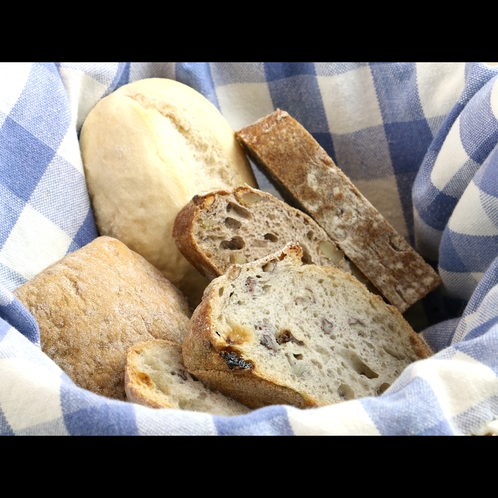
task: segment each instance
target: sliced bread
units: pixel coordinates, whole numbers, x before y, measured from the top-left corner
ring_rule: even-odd
[[[182,346],[184,363],[188,371],[209,386],[222,392],[253,408],[274,404],[288,404],[303,408],[326,405],[350,399],[380,394],[392,384],[406,366],[414,361],[432,355],[429,347],[411,328],[396,308],[385,303],[380,296],[371,293],[351,275],[329,266],[303,265],[301,247],[290,243],[283,250],[251,263],[231,266],[225,274],[213,280],[206,290],[202,302],[194,312]]]
[[[125,373],[125,389],[128,401],[154,408],[169,408],[205,412],[220,415],[239,415],[251,411],[247,407],[219,393],[206,388],[203,384],[188,373],[183,365],[182,352],[181,346],[170,341],[162,340],[151,340],[136,344],[128,351]]]
[[[279,110],[235,133],[254,161],[266,171],[283,190],[282,194],[308,213],[327,233],[347,256],[377,288],[385,298],[402,312],[440,284],[439,276],[358,190],[327,154],[306,129],[285,111]]]
[[[231,190],[221,190],[201,196],[195,196],[179,213],[176,217],[173,234],[177,247],[186,259],[202,274],[210,280],[222,274],[233,264],[241,264],[259,259],[281,249],[289,242],[298,243],[303,250],[303,262],[336,267],[353,274],[366,283],[366,279],[315,221],[304,213],[279,200],[270,194],[245,185]]]

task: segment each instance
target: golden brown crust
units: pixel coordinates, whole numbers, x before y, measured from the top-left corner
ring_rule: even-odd
[[[416,333],[412,330],[410,334],[410,339],[413,348],[416,353],[420,359],[430,358],[434,353],[423,337]]]
[[[203,381],[204,384],[213,389],[222,391],[224,386],[230,386],[227,394],[249,408],[255,409],[264,407],[270,405],[282,404],[294,406],[303,409],[312,408],[318,405],[302,394],[286,386],[282,386],[255,374],[234,374],[231,372],[212,370],[204,371],[200,370],[192,373]]]
[[[316,264],[320,266],[332,266],[351,273],[364,283],[369,284],[368,280],[361,273],[347,258],[321,227],[308,215],[267,193],[246,185],[227,190],[215,191],[202,196],[197,194],[177,215],[173,230],[173,234],[177,247],[186,259],[202,274],[210,280],[221,275],[233,264],[241,264],[256,260],[280,249],[290,242],[297,242],[303,250],[303,263],[308,264]]]
[[[135,343],[154,338],[171,340],[180,345],[186,332],[191,312],[185,297],[155,268],[143,258],[115,239],[104,236],[98,238],[83,248],[70,254],[42,272],[33,279],[14,291],[15,296],[31,311],[39,326],[42,350],[58,364],[77,385],[101,395],[118,399],[125,399],[124,386],[124,368],[127,349]]]
[[[255,161],[266,170],[294,201],[316,221],[390,302],[402,312],[440,284],[440,279],[434,270],[427,264],[362,195],[308,132],[294,119],[285,112],[278,110],[235,134]]]
[[[190,373],[201,379],[204,384],[211,388],[225,393],[250,408],[258,408],[272,404],[287,404],[302,408],[309,408],[317,405],[313,401],[290,388],[279,385],[272,379],[266,379],[251,367],[230,369],[222,354],[226,352],[226,342],[217,339],[217,334],[212,320],[213,316],[212,304],[219,292],[222,283],[215,279],[207,288],[203,299],[199,306],[194,310],[189,326],[189,330],[182,345],[183,357],[185,366]],[[238,267],[234,266],[224,275],[228,278],[235,278],[238,272]],[[236,352],[236,347],[231,349]]]
[[[304,408],[319,406],[355,397],[354,391],[369,395],[380,394],[410,362],[430,356],[432,352],[410,327],[397,308],[385,304],[381,297],[370,293],[352,276],[334,268],[302,264],[300,246],[289,244],[283,251],[244,265],[235,265],[208,285],[201,303],[194,312],[182,347],[184,363],[188,371],[210,387],[218,390],[255,409],[270,404],[288,404]]]
[[[199,248],[195,238],[193,228],[197,217],[209,202],[213,195],[222,195],[228,192],[224,190],[221,190],[204,196],[196,195],[192,199],[176,216],[173,228],[173,238],[178,249],[187,260],[203,275],[210,280],[221,274],[219,269],[213,264],[211,260],[205,257],[203,251]]]

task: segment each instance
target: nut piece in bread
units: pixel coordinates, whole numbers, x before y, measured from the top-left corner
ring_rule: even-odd
[[[125,375],[125,389],[128,401],[154,408],[168,408],[189,410],[227,416],[244,414],[250,411],[247,407],[229,398],[218,392],[210,390],[187,372],[183,364],[182,349],[178,344],[163,340],[153,340],[136,344],[128,351]]]
[[[292,200],[318,223],[365,275],[388,301],[402,312],[440,284],[439,276],[357,189],[304,127],[284,111],[279,110],[237,132],[237,137],[257,164],[268,173]]]
[[[42,350],[79,386],[101,395],[121,400],[125,399],[124,374],[127,351],[135,343],[152,339],[165,339],[181,344],[186,333],[191,311],[184,295],[177,289],[155,268],[142,257],[117,240],[104,236],[98,238],[49,267],[32,279],[15,290],[14,294],[30,311],[39,325]]]
[[[188,371],[210,387],[218,390],[255,409],[270,404],[288,404],[303,408],[322,406],[360,397],[379,395],[389,387],[409,364],[432,354],[428,346],[412,329],[396,308],[386,304],[380,296],[371,293],[351,275],[331,267],[301,264],[302,251],[298,245],[289,244],[284,250],[251,263],[231,266],[224,275],[213,280],[206,290],[203,300],[194,312],[182,347],[185,366]]]
[[[283,202],[268,193],[246,186],[241,186],[231,190],[216,191],[202,196],[196,196],[180,211],[175,220],[173,235],[178,248],[188,261],[202,274],[211,280],[221,275],[233,264],[241,264],[256,260],[282,249],[289,242],[298,243],[303,250],[303,262],[336,267],[353,274],[365,283],[366,279],[315,221],[307,215]]]
[[[172,236],[173,223],[177,213],[194,195],[247,183],[256,186],[251,167],[229,124],[213,104],[192,88],[174,80],[151,78],[124,85],[103,99],[91,110],[82,127],[80,141],[86,179],[99,233],[117,238],[157,267],[168,279],[187,295],[193,306],[198,301],[207,282],[183,257],[177,249]]]

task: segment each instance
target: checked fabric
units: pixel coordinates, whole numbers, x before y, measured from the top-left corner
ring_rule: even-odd
[[[317,434],[442,435],[498,433],[498,68],[480,63],[173,63],[2,63],[0,69],[0,435],[294,435]],[[151,77],[172,78],[194,87],[216,105],[234,129],[239,129],[279,108],[287,111],[307,128],[368,199],[442,276],[443,284],[404,315],[436,351],[434,357],[412,364],[383,395],[310,410],[300,410],[286,406],[270,406],[243,416],[223,417],[178,410],[156,410],[95,395],[76,386],[41,350],[39,330],[32,316],[13,296],[12,291],[52,263],[92,241],[97,235],[77,138],[84,119],[98,101],[125,83]],[[276,193],[267,178],[254,168],[261,189]]]

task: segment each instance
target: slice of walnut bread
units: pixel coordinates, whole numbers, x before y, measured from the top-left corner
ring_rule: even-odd
[[[387,300],[402,312],[440,284],[439,276],[358,190],[307,130],[285,111],[279,110],[238,131],[236,135],[254,161],[272,177],[283,190],[282,195],[295,203],[313,218],[377,288]]]
[[[378,395],[385,391],[411,362],[432,355],[429,347],[411,328],[396,308],[385,303],[380,296],[371,293],[351,275],[327,266],[303,265],[301,247],[290,243],[281,251],[251,263],[231,266],[226,273],[212,281],[206,290],[202,302],[194,312],[182,347],[185,366],[189,372],[208,385],[253,408],[274,404],[288,404],[303,408],[326,405],[350,399]]]
[[[204,412],[220,415],[239,415],[251,411],[247,407],[219,393],[206,388],[203,384],[188,373],[183,364],[181,347],[173,342],[165,340],[152,340],[136,344],[128,351],[125,373],[125,389],[128,401],[155,408],[173,408]]]
[[[224,273],[233,263],[241,264],[259,259],[281,249],[289,242],[298,243],[303,250],[303,262],[336,267],[353,274],[364,283],[368,282],[366,278],[347,258],[321,227],[309,216],[274,197],[270,194],[247,186],[238,187],[230,191],[222,190],[195,197],[176,215],[173,234],[177,247],[187,260],[202,274],[211,280]]]

